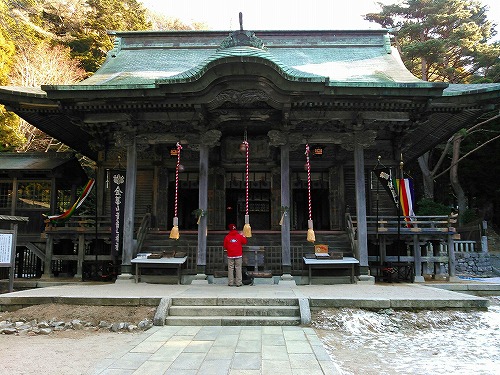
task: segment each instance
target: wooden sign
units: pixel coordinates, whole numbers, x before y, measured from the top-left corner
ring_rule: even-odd
[[[5,267],[11,267],[13,262],[12,258],[13,254],[14,235],[12,231],[2,231],[0,234],[0,266]]]

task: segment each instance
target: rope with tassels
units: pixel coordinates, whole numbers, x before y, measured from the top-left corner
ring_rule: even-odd
[[[313,229],[312,212],[311,189],[311,183],[310,160],[310,151],[309,144],[306,144],[305,152],[306,158],[307,179],[308,193],[308,208],[309,218],[308,222],[307,241],[314,243],[315,241],[315,234]]]
[[[243,235],[248,238],[252,237],[251,228],[249,221],[249,144],[247,138],[247,134],[245,130],[243,145],[245,146],[246,166],[245,171],[245,190],[246,188],[245,195],[245,223],[243,229]]]
[[[178,195],[179,179],[179,175],[180,159],[182,147],[180,143],[181,142],[177,142],[177,161],[176,165],[175,184],[174,210],[173,225],[169,238],[174,239],[179,239],[180,235],[179,236],[178,221]]]

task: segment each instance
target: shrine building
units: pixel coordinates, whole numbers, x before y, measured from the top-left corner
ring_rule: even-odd
[[[248,244],[264,249],[262,267],[279,277],[300,275],[303,271],[302,255],[315,251],[306,238],[308,229],[314,229],[317,244],[327,244],[357,259],[356,274],[358,281],[370,279],[370,261],[380,250],[368,222],[375,215],[396,215],[389,195],[378,193],[379,184],[370,172],[378,165],[398,168],[401,162],[410,163],[463,128],[471,127],[482,116],[500,109],[500,84],[454,84],[420,81],[405,68],[387,30],[319,31],[247,31],[242,29],[232,32],[223,31],[113,32],[114,46],[97,72],[79,83],[68,85],[46,85],[39,88],[0,87],[0,103],[34,126],[95,162],[95,221],[79,231],[66,225],[47,227],[37,246],[45,252],[44,275],[53,274],[52,262],[58,258],[57,244],[71,237],[78,254],[59,258],[74,261],[80,277],[85,262],[95,258],[118,261],[121,276],[134,273],[131,261],[148,242],[187,253],[189,259],[183,272],[202,279],[226,268],[218,255],[229,223],[235,223],[240,231],[248,221],[253,232]],[[115,176],[123,176],[120,194],[123,233],[117,245],[110,228],[118,209],[112,206],[121,180]],[[0,213],[15,213],[9,197],[0,197],[10,207],[0,207]],[[179,239],[169,238],[169,232],[177,223]],[[4,171],[0,183],[9,185],[8,173]],[[106,250],[92,254],[99,241]],[[394,237],[385,243],[390,254]],[[448,244],[448,230],[441,240]],[[406,243],[413,243],[415,237],[406,237]],[[420,263],[414,272],[421,277]],[[82,239],[74,233],[87,233]]]

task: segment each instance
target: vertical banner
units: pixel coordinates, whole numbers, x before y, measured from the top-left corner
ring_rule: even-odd
[[[399,209],[399,202],[397,188],[394,183],[392,174],[392,170],[389,168],[381,168],[373,170],[373,171],[378,178],[379,182],[388,193],[392,199],[392,201],[397,209]]]
[[[125,196],[125,184],[126,176],[125,171],[117,170],[110,170],[110,174],[111,178],[110,185],[111,219],[111,230],[112,256],[120,256],[122,249],[123,228],[124,218]]]
[[[396,184],[399,194],[400,198],[401,210],[403,216],[404,216],[407,223],[407,227],[411,227],[410,223],[411,221],[411,217],[415,216],[414,209],[413,211],[414,193],[413,180],[409,178],[402,178],[396,180]]]

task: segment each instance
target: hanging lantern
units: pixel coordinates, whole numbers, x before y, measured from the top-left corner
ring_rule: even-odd
[[[247,142],[243,141],[245,142],[242,142],[239,146],[239,152],[243,154],[244,153],[246,153],[247,149]]]
[[[180,161],[180,157],[182,148],[181,144],[177,141],[177,161],[176,165],[175,184],[174,210],[173,227],[170,233],[169,238],[177,240],[180,236],[178,226],[178,195],[179,179],[180,165],[181,167]]]
[[[308,208],[309,218],[308,222],[307,241],[314,243],[315,241],[315,234],[313,229],[312,212],[311,189],[311,184],[310,161],[310,151],[309,144],[306,144],[305,154],[306,156],[307,179],[308,193]]]

